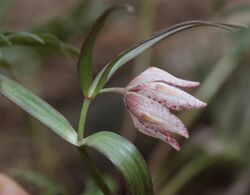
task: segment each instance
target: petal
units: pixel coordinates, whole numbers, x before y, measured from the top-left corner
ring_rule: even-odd
[[[166,83],[173,86],[186,87],[186,88],[197,87],[200,85],[199,82],[189,81],[177,78],[167,72],[155,67],[151,67],[139,75],[128,84],[128,88],[130,89],[136,86],[149,82],[161,82]]]
[[[137,86],[131,90],[143,96],[145,96],[158,102],[162,105],[170,109],[176,110],[179,111],[185,109],[193,110],[194,109],[199,109],[204,108],[207,104],[201,101],[189,94],[184,91],[173,86],[170,86],[164,83],[154,82],[150,82]]]
[[[169,110],[157,102],[153,100],[146,97],[144,97],[133,92],[129,92],[127,93],[126,93],[124,98],[125,104],[127,108],[143,125],[144,126],[155,131],[163,133],[163,134],[168,133],[175,133],[187,138],[188,138],[188,132],[181,120],[176,117],[176,116],[171,114]]]
[[[134,124],[137,129],[144,134],[145,134],[152,137],[159,139],[167,143],[172,146],[172,147],[178,151],[180,150],[180,147],[177,141],[173,138],[172,138],[170,134],[165,131],[164,133],[162,132],[156,131],[158,130],[151,129],[145,126],[129,111],[129,113]]]

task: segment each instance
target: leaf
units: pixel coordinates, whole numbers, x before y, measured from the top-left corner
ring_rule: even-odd
[[[153,190],[152,183],[150,174],[148,171],[146,164],[141,155],[133,144],[121,136],[111,132],[107,132],[103,131],[104,132],[99,132],[88,137],[84,139],[80,145],[86,145],[95,149],[101,153],[109,159],[121,172],[126,182],[130,194],[135,195],[153,195]]]
[[[77,135],[75,131],[68,121],[58,112],[52,107],[44,101],[30,91],[24,88],[24,87],[17,83],[0,74],[0,92],[5,96],[24,110],[33,116],[52,129],[56,133],[61,137],[70,143],[76,146],[77,140]]]
[[[105,84],[112,76],[116,71],[129,61],[131,60],[140,54],[147,49],[151,47],[160,41],[174,34],[182,31],[188,29],[196,27],[205,26],[209,26],[231,30],[234,28],[243,28],[243,26],[231,24],[216,23],[212,22],[200,21],[188,21],[190,22],[186,22],[175,25],[158,32],[151,36],[145,39],[131,48],[122,53],[115,58],[108,64],[102,69],[95,79],[90,89],[90,96],[93,97],[98,94]]]
[[[55,36],[51,34],[47,33],[38,33],[39,37],[42,38],[45,43],[44,48],[49,49],[53,50],[51,51],[56,51],[65,55],[65,54],[74,57],[78,57],[79,55],[79,50],[74,47],[68,44],[61,41]]]
[[[42,39],[38,36],[36,34],[22,31],[19,31],[15,32],[6,32],[7,35],[10,35],[16,37],[14,36],[18,37],[22,37],[22,38],[27,40],[28,41],[34,41],[41,44],[45,44],[43,40],[44,39]]]
[[[79,50],[74,47],[68,44],[61,41],[55,36],[51,34],[47,33],[38,33],[18,32],[6,32],[2,34],[5,38],[4,40],[3,37],[0,37],[0,47],[3,46],[9,46],[10,44],[14,46],[18,45],[27,46],[37,47],[39,48],[48,50],[54,52],[59,52],[59,53],[64,55],[68,55],[76,59],[79,55]]]
[[[83,43],[78,62],[78,76],[80,84],[81,87],[85,96],[88,96],[88,92],[92,82],[93,69],[92,56],[94,45],[98,36],[106,21],[109,15],[114,11],[118,9],[120,9],[129,8],[126,6],[122,6],[118,7],[112,7],[107,9],[96,21],[93,26],[91,30],[88,34],[84,43]]]
[[[1,39],[9,46],[11,46],[11,42],[9,40],[4,34],[0,33],[0,39]]]
[[[43,194],[50,195],[61,195],[66,194],[66,191],[64,187],[58,184],[46,177],[44,175],[34,171],[25,170],[13,169],[12,171],[11,169],[11,174],[14,176],[20,177],[21,178],[27,182],[28,182],[41,188],[44,190]]]

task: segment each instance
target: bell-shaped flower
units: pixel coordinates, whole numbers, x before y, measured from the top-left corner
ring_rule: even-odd
[[[181,120],[171,113],[170,110],[179,111],[185,109],[199,109],[204,108],[206,104],[177,87],[189,88],[199,86],[199,82],[188,81],[177,78],[162,70],[154,67],[150,67],[129,83],[124,94],[124,102],[135,126],[139,131],[147,135],[160,139],[169,144],[177,150],[181,150],[177,141],[173,138],[172,134],[177,134],[187,138],[189,137],[188,132]]]

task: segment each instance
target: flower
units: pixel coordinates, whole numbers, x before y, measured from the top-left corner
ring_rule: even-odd
[[[184,109],[199,109],[204,108],[207,104],[201,101],[182,90],[176,87],[190,88],[199,86],[199,82],[189,81],[177,78],[170,74],[156,67],[150,67],[130,82],[126,88],[124,95],[124,102],[127,109],[136,128],[141,132],[147,135],[160,139],[169,144],[177,150],[181,150],[177,141],[173,138],[172,133],[177,134],[187,138],[189,137],[188,131],[180,119],[171,113],[170,110],[180,111]]]

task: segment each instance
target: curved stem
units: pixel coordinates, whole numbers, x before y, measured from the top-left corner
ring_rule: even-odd
[[[116,87],[112,87],[114,88],[105,88],[100,90],[99,94],[104,93],[117,93],[123,95],[125,93],[126,89],[124,88]]]
[[[87,114],[89,106],[90,106],[91,100],[86,98],[85,98],[81,111],[79,122],[78,129],[78,141],[81,141],[83,139],[84,135],[84,128]]]

